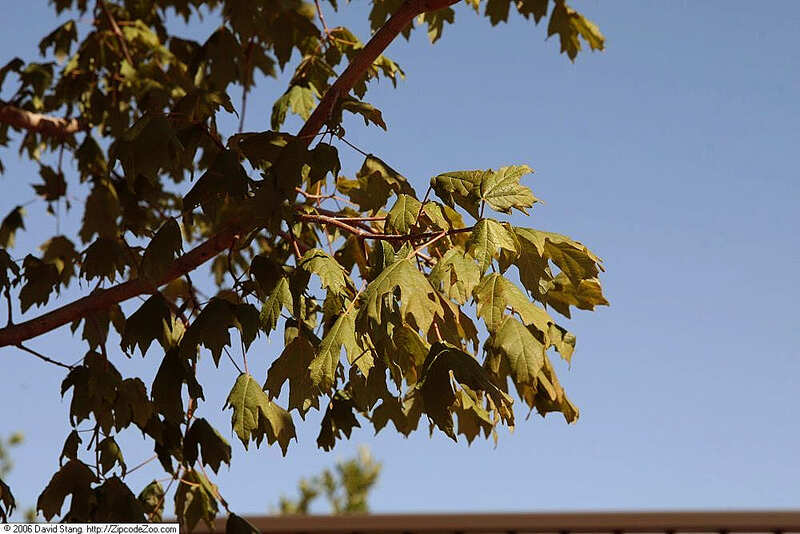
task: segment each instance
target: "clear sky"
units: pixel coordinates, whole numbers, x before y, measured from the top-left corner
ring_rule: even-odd
[[[772,508],[800,506],[800,423],[797,418],[800,332],[797,319],[799,252],[800,50],[797,46],[800,2],[592,1],[574,2],[607,36],[607,52],[580,54],[575,64],[559,53],[557,40],[544,41],[545,30],[519,18],[495,28],[462,5],[439,43],[430,47],[423,30],[392,45],[386,54],[401,63],[408,76],[395,91],[385,82],[367,96],[384,112],[388,133],[353,121],[347,126],[348,138],[363,149],[376,153],[423,188],[430,176],[448,170],[528,163],[538,171],[526,182],[545,203],[514,223],[563,233],[581,241],[606,260],[602,282],[612,307],[577,314],[567,325],[579,338],[571,370],[559,363],[559,376],[582,414],[577,424],[567,426],[559,416],[520,418],[514,433],[502,432],[496,449],[490,442],[454,443],[439,433],[430,438],[424,430],[405,440],[389,429],[374,437],[370,428],[358,430],[329,454],[316,449],[319,416],[297,421],[300,440],[283,460],[277,447],[245,450],[231,434],[234,464],[216,479],[236,513],[264,513],[281,493],[293,491],[296,480],[353,453],[358,444],[368,444],[385,469],[371,503],[375,512],[601,509]],[[14,453],[18,465],[9,479],[21,507],[30,506],[56,468],[67,425],[68,401],[57,394],[64,373],[18,351],[0,349],[0,434],[22,430],[28,442]],[[37,41],[57,24],[44,2],[6,1],[0,23],[0,64],[17,55],[34,60]],[[11,149],[1,153],[8,172],[0,179],[2,212],[32,198],[36,171]],[[199,412],[226,433],[230,414],[219,412],[237,371],[225,364],[201,368],[207,399]],[[270,80],[248,99],[247,127],[252,130],[267,130],[271,103],[283,89]],[[64,361],[77,361],[85,349],[63,328],[29,345]],[[52,218],[30,224],[12,255],[20,258],[56,225]],[[282,343],[261,341],[249,358],[251,371],[261,379]],[[353,0],[339,16],[366,36],[366,0]],[[156,368],[154,350],[147,357],[115,362],[124,374],[139,372],[150,378]],[[130,468],[152,454],[131,430],[125,459]],[[155,463],[127,477],[135,492],[162,473]],[[359,155],[342,148],[346,173],[353,174],[360,164]],[[79,221],[64,214],[61,227],[72,232]],[[63,301],[82,290],[64,292]]]

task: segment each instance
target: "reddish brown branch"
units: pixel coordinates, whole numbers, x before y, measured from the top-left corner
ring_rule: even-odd
[[[19,344],[24,341],[38,336],[85,316],[94,310],[102,310],[136,296],[152,292],[157,288],[195,269],[221,252],[228,249],[234,244],[237,234],[233,229],[221,232],[177,259],[169,270],[159,281],[155,282],[137,278],[104,290],[100,290],[80,299],[35,318],[0,330],[0,347]]]
[[[347,95],[364,73],[388,46],[413,20],[417,16],[426,12],[438,10],[456,3],[461,0],[406,0],[401,6],[375,34],[328,90],[301,130],[298,135],[308,143],[313,139],[331,115],[338,98]]]
[[[361,229],[351,225],[341,219],[324,215],[312,214],[297,214],[298,219],[308,222],[315,222],[335,226],[362,239],[370,239],[390,241],[412,241],[432,239],[435,241],[443,237],[472,231],[475,227],[458,228],[447,231],[427,232],[411,234],[391,234],[377,233]]]
[[[17,129],[30,131],[53,137],[61,138],[66,137],[84,129],[85,125],[78,119],[70,119],[53,117],[28,111],[0,102],[0,122],[7,124]]]

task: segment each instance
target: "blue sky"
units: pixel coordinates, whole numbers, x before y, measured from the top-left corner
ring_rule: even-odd
[[[456,444],[439,434],[420,432],[405,440],[387,429],[377,436],[363,428],[329,454],[316,449],[317,417],[298,422],[299,439],[284,460],[276,447],[246,450],[231,436],[235,462],[216,479],[235,512],[263,513],[303,475],[310,475],[367,443],[385,468],[371,504],[375,512],[600,509],[771,508],[798,506],[800,424],[797,418],[800,332],[795,305],[800,299],[796,277],[800,266],[798,141],[800,137],[800,50],[796,45],[800,6],[797,2],[643,1],[575,3],[607,36],[606,53],[582,53],[572,65],[542,29],[514,16],[509,24],[494,27],[462,5],[439,43],[431,47],[422,31],[392,45],[387,54],[402,65],[408,76],[396,90],[384,82],[367,97],[382,110],[390,129],[387,133],[354,121],[347,125],[348,138],[359,147],[380,156],[423,188],[430,176],[448,170],[528,163],[537,170],[527,183],[545,203],[513,223],[564,233],[585,243],[605,260],[604,288],[612,307],[577,314],[567,325],[579,338],[571,370],[560,364],[560,378],[582,413],[578,424],[567,426],[559,416],[520,418],[514,433],[501,432],[499,443]],[[15,452],[17,466],[9,480],[22,506],[32,504],[54,470],[67,429],[68,402],[57,395],[62,372],[16,350],[2,349],[1,432],[24,431],[27,443]],[[17,55],[34,60],[37,40],[57,25],[43,1],[3,13],[0,64]],[[225,432],[230,415],[219,411],[236,375],[231,365],[200,369],[208,397],[199,412]],[[37,171],[5,149],[2,212],[31,198]],[[247,129],[268,129],[269,110],[284,82],[266,81],[248,100]],[[85,350],[63,328],[29,345],[63,361],[76,361]],[[13,252],[19,258],[54,230],[53,219],[31,222]],[[366,39],[366,0],[355,0],[327,18],[348,22]],[[251,371],[260,379],[281,346],[277,339],[257,345],[249,359]],[[117,363],[124,374],[156,372],[153,353]],[[125,453],[129,467],[152,455],[133,431]],[[136,491],[162,472],[153,464],[128,476]],[[360,164],[360,155],[341,147],[345,173],[353,174]],[[73,231],[78,223],[75,214],[62,216],[62,230]],[[63,302],[82,290],[63,293]]]

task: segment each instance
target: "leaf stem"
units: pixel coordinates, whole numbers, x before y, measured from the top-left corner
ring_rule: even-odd
[[[68,365],[50,358],[42,354],[19,343],[15,346],[19,349],[29,353],[46,362],[71,370],[73,369],[73,366]]]

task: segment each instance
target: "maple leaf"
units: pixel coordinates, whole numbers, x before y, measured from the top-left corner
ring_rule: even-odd
[[[137,311],[127,318],[121,338],[121,347],[125,352],[133,353],[134,347],[138,346],[142,356],[146,354],[153,340],[158,340],[166,349],[167,345],[166,334],[172,331],[172,316],[168,303],[160,293],[156,292],[147,299]]]
[[[481,277],[480,269],[477,264],[458,249],[449,249],[439,260],[429,274],[429,280],[434,287],[442,290],[450,298],[455,300],[460,304],[465,304]]]
[[[36,507],[47,521],[60,514],[63,503],[67,496],[71,495],[70,517],[84,518],[88,517],[91,497],[91,484],[97,481],[96,476],[88,466],[78,460],[70,460],[56,472],[38,498]]]
[[[594,310],[595,306],[604,305],[610,305],[603,295],[599,281],[595,279],[582,279],[577,286],[573,284],[563,271],[551,281],[543,298],[544,302],[566,317],[570,317],[569,305],[584,310]]]
[[[263,306],[260,315],[260,321],[266,332],[268,334],[275,329],[282,310],[285,309],[291,313],[294,307],[292,294],[289,285],[289,279],[283,276],[278,282],[267,300]]]
[[[15,236],[17,231],[25,228],[23,218],[25,211],[22,206],[15,206],[4,218],[0,224],[0,247],[5,248],[12,248],[15,243]]]
[[[562,53],[566,52],[570,60],[574,60],[581,48],[579,36],[588,43],[592,50],[604,50],[604,37],[597,26],[578,12],[568,6],[564,0],[556,0],[554,9],[551,14],[547,32],[548,37],[555,34],[559,35]]]
[[[528,384],[535,385],[538,374],[544,365],[545,347],[525,326],[512,316],[506,316],[501,325],[487,342],[485,349],[489,352],[497,352],[503,357],[515,384]]]
[[[351,313],[345,313],[340,315],[323,339],[314,358],[308,367],[312,383],[324,391],[331,389],[336,380],[336,371],[339,365],[341,348],[344,347],[348,355],[348,359],[352,362],[361,357],[363,351],[357,343],[355,335],[355,323]]]
[[[196,418],[185,434],[183,445],[183,456],[188,465],[192,465],[198,460],[198,448],[204,465],[208,465],[217,474],[222,461],[230,466],[231,456],[231,445],[203,418]]]
[[[497,259],[503,272],[519,254],[519,244],[513,233],[506,224],[490,219],[481,219],[475,226],[466,244],[467,252],[477,260],[481,274],[485,273],[492,264],[493,259]]]
[[[295,429],[290,414],[269,400],[267,396],[252,376],[243,372],[237,379],[227,398],[224,408],[232,408],[233,412],[231,422],[233,430],[247,450],[250,439],[254,440],[258,446],[265,436],[269,445],[277,441],[285,455],[290,439],[296,438]]]
[[[385,295],[392,294],[398,287],[400,292],[400,315],[404,320],[409,319],[413,320],[415,325],[424,332],[428,331],[434,316],[442,313],[441,307],[435,299],[435,291],[426,278],[415,266],[411,258],[406,258],[395,262],[387,267],[368,285],[363,294],[365,305],[359,310],[359,319],[362,321],[368,318],[378,324],[382,323],[382,311],[384,307]]]
[[[121,451],[114,438],[109,436],[100,441],[101,442],[97,445],[99,452],[99,464],[103,475],[109,472],[114,466],[118,464],[121,470],[121,473],[124,478],[127,468]]]
[[[480,187],[485,178],[492,171],[476,170],[470,171],[453,171],[437,175],[431,179],[431,188],[444,203],[452,208],[457,203],[475,218],[479,219],[480,199]]]
[[[337,391],[332,397],[321,422],[321,429],[317,439],[317,446],[329,452],[334,446],[336,439],[340,439],[342,434],[349,438],[354,427],[361,427],[354,414],[355,405],[351,397],[346,393],[342,391]]]
[[[532,207],[534,203],[538,201],[529,188],[520,184],[520,178],[534,171],[526,165],[502,167],[496,171],[484,174],[480,186],[480,198],[486,202],[494,210],[505,213],[511,213],[511,208],[515,208],[527,214],[527,208]]]
[[[275,102],[272,109],[271,126],[273,130],[278,130],[285,120],[288,111],[298,115],[304,120],[308,119],[316,106],[316,100],[320,95],[313,85],[304,86],[298,85],[291,85],[289,89]]]
[[[145,521],[144,509],[134,494],[121,478],[115,475],[107,478],[102,484],[94,489],[94,493],[97,503],[91,518],[94,521],[108,522],[114,520],[135,523]]]
[[[347,295],[354,285],[343,268],[336,260],[324,251],[320,249],[311,249],[305,253],[299,262],[299,266],[310,274],[318,274],[322,283],[322,287],[328,289],[334,293],[342,296]]]
[[[278,397],[284,384],[288,379],[289,387],[288,410],[297,409],[302,418],[311,407],[318,409],[320,390],[312,381],[309,366],[315,358],[315,350],[311,343],[302,335],[298,335],[285,347],[280,356],[273,361],[267,373],[267,378],[263,388],[268,394],[271,399]]]
[[[155,234],[146,248],[141,261],[140,271],[143,276],[154,281],[159,281],[166,273],[171,266],[174,260],[181,252],[182,244],[182,240],[180,227],[175,219],[168,219]]]
[[[163,518],[164,502],[165,492],[160,482],[153,480],[141,491],[137,498],[145,514],[150,521],[161,522]]]
[[[507,307],[517,313],[525,324],[533,327],[546,336],[553,321],[544,309],[531,302],[519,288],[500,274],[493,273],[484,277],[474,290],[473,295],[477,304],[477,316],[483,318],[488,330],[495,333],[502,325]]]
[[[61,455],[59,457],[59,466],[63,465],[63,459],[72,460],[76,460],[78,455],[78,448],[82,441],[77,430],[72,430],[66,439],[62,449]]]
[[[389,212],[386,219],[386,230],[391,233],[403,234],[407,234],[416,223],[420,214],[422,205],[418,200],[406,194],[399,194],[395,203]]]
[[[433,344],[423,366],[423,372],[417,387],[421,393],[426,413],[437,427],[454,440],[456,440],[451,412],[452,406],[456,398],[450,379],[451,375],[459,383],[467,386],[473,390],[483,391],[492,397],[502,417],[508,420],[513,420],[511,409],[512,399],[491,382],[488,374],[473,357],[457,348],[441,342]]]
[[[20,304],[20,308],[23,313],[34,304],[43,305],[47,303],[52,292],[58,290],[59,276],[57,267],[51,263],[47,263],[29,254],[23,260],[24,277],[26,282],[22,287],[19,294]]]
[[[218,512],[218,504],[215,496],[217,493],[216,488],[202,473],[192,469],[186,469],[183,474],[174,498],[175,512],[181,524],[191,533],[199,521],[203,520],[209,529],[213,529],[213,522]]]
[[[523,248],[532,246],[540,256],[548,258],[571,280],[574,285],[578,285],[582,279],[595,279],[603,269],[602,260],[582,244],[563,235],[550,232],[545,232],[528,228],[517,227],[513,229],[517,238],[523,244]]]

